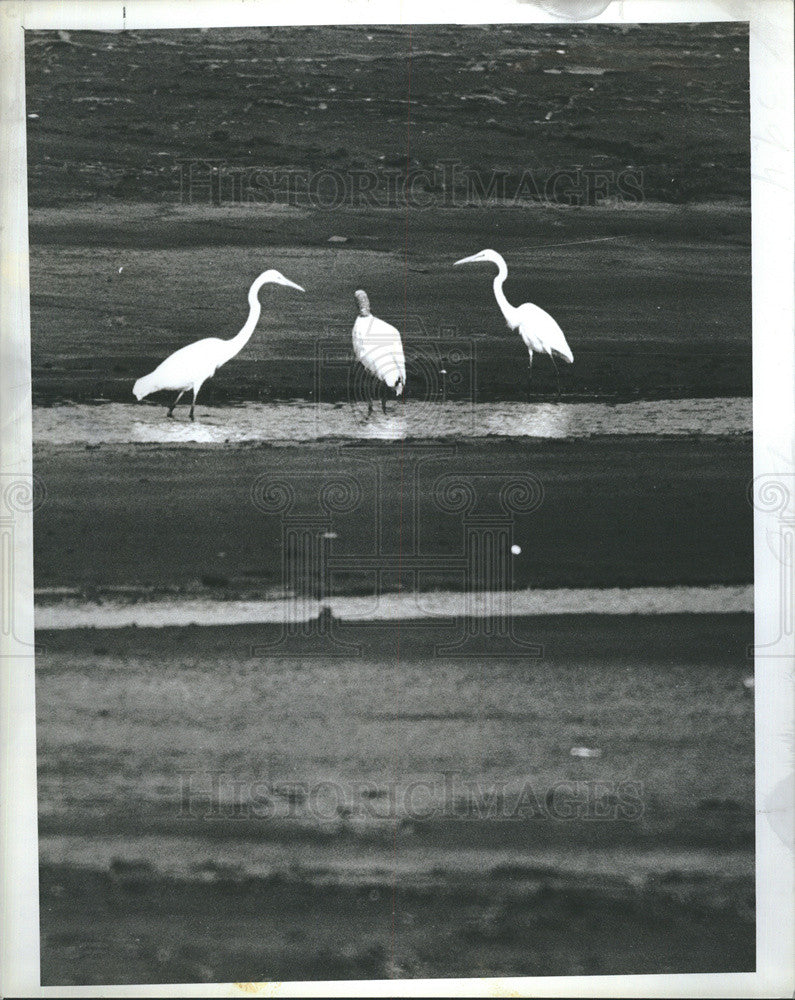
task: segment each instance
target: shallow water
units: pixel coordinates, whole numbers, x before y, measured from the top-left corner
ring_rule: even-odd
[[[325,439],[380,440],[501,437],[580,438],[602,435],[734,435],[752,432],[752,400],[746,397],[725,398],[642,401],[626,403],[467,403],[391,402],[386,415],[376,411],[369,418],[363,406],[298,401],[287,403],[250,403],[220,408],[198,407],[196,423],[187,420],[187,407],[168,420],[163,405],[109,403],[97,405],[73,404],[33,408],[33,435],[35,443],[60,444],[196,443],[215,444],[250,442],[305,442]]]
[[[318,617],[323,607],[328,607],[335,617],[348,621],[376,621],[448,618],[459,616],[486,617],[498,613],[507,616],[575,614],[619,614],[728,613],[753,611],[753,585],[704,587],[656,587],[542,590],[478,593],[442,592],[371,595],[364,597],[330,597],[321,602],[313,600],[236,600],[222,601],[192,598],[127,601],[104,599],[102,603],[69,600],[47,605],[36,605],[36,629],[102,628],[253,624],[307,621]]]

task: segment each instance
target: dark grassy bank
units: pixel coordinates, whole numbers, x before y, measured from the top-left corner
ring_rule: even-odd
[[[121,883],[112,876],[61,866],[46,866],[41,873],[43,985],[314,980],[556,975],[584,975],[754,971],[755,964],[754,923],[724,907],[683,905],[664,891],[562,884],[546,879],[523,884],[515,879],[409,891],[383,882],[359,887],[309,885],[281,878],[201,885],[171,881]]]
[[[568,616],[518,622],[519,631],[543,645],[542,658],[458,659],[434,655],[434,644],[452,636],[448,626],[401,626],[399,659],[395,626],[345,627],[341,634],[363,648],[345,659],[256,655],[254,648],[276,636],[266,627],[94,630],[40,633],[37,657],[43,978],[44,983],[157,982],[342,978],[734,971],[753,969],[753,695],[743,684],[752,616],[685,615],[677,616]],[[600,756],[572,757],[572,746],[595,747]]]
[[[307,639],[292,653],[270,646],[277,637],[274,627],[123,629],[37,633],[40,832],[88,838],[197,837],[224,842],[293,843],[308,865],[314,847],[351,848],[361,863],[370,848],[397,850],[394,827],[400,827],[400,851],[473,848],[494,849],[749,849],[753,842],[753,697],[743,682],[751,667],[745,652],[753,630],[751,615],[571,616],[518,620],[516,634],[540,644],[540,655],[454,656],[438,652],[438,645],[457,636],[449,623],[343,625],[341,640],[361,644],[329,658]],[[607,812],[589,811],[575,783],[605,782]],[[491,790],[493,812],[472,812],[470,795]],[[328,780],[339,786],[340,795],[314,797],[306,790]],[[403,790],[417,780],[431,783],[428,795],[407,799]],[[597,748],[593,757],[572,757],[571,748]]]

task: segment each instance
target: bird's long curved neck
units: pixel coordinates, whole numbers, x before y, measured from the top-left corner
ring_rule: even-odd
[[[241,351],[253,334],[261,314],[261,305],[259,299],[259,293],[264,282],[255,281],[248,292],[249,312],[246,322],[237,335],[226,342],[225,361],[229,360]]]
[[[498,270],[498,274],[494,277],[493,287],[496,300],[508,324],[511,325],[515,322],[515,317],[516,309],[508,301],[503,290],[503,285],[508,273],[505,261],[501,259],[497,262]]]

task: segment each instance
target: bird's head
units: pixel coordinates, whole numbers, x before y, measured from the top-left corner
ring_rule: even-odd
[[[370,315],[370,307],[369,298],[366,292],[362,290],[358,290],[353,293],[359,309],[359,314],[362,316],[366,316]]]
[[[494,263],[498,265],[502,262],[502,258],[496,251],[489,249],[485,249],[471,256],[459,260],[454,263],[454,266],[467,263],[486,262]]]
[[[256,281],[255,284],[259,286],[269,283],[279,284],[291,287],[305,293],[304,288],[288,279],[277,270],[271,269],[262,273]]]

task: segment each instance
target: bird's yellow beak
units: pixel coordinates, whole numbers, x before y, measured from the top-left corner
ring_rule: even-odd
[[[480,258],[480,254],[477,254],[461,259],[455,262],[453,266],[456,266],[461,264],[473,262],[477,262]]]

